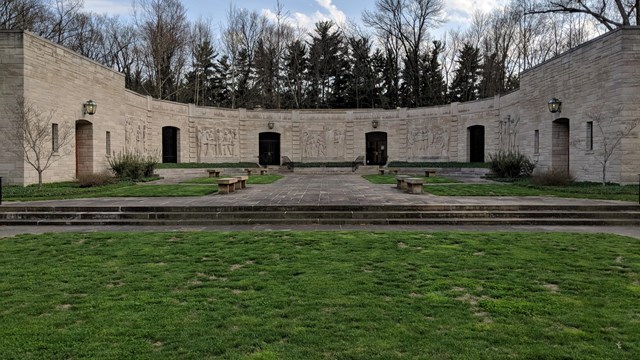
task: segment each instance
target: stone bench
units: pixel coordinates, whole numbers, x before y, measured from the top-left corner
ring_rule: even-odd
[[[425,169],[425,177],[434,177],[438,174],[437,173],[436,169]]]
[[[238,183],[238,178],[221,178],[217,180],[218,189],[218,193],[221,194],[228,194],[234,192],[235,192],[236,186],[237,181]]]
[[[247,175],[247,176],[251,176],[252,172],[252,170],[247,168],[248,169],[244,169]]]
[[[384,175],[385,173],[385,169],[379,169],[379,173],[380,175]]]
[[[246,185],[246,181],[247,181],[249,177],[247,176],[237,176],[234,178],[238,180],[237,181],[235,184],[235,190],[245,189],[247,187]]]
[[[397,185],[397,189],[401,190],[405,190],[407,189],[407,185],[404,180],[411,177],[407,175],[397,175],[396,177]]]
[[[266,175],[268,172],[268,170],[266,169],[261,169],[260,171],[260,175]]]
[[[424,179],[420,178],[406,178],[405,177],[404,182],[405,183],[407,188],[407,192],[413,194],[419,194],[423,193],[423,191]]]
[[[220,175],[220,171],[213,169],[208,169],[207,171],[210,178],[215,177],[219,177]]]

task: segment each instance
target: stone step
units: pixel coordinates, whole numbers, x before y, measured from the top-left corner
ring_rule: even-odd
[[[424,219],[447,218],[505,218],[556,219],[560,218],[575,219],[633,219],[640,220],[640,211],[623,211],[619,212],[593,211],[567,211],[563,212],[551,211],[412,211],[388,211],[382,212],[360,211],[245,211],[229,211],[215,212],[0,212],[0,225],[3,220],[103,220],[115,219],[128,220],[188,220],[211,219],[305,219],[309,218],[328,219]]]
[[[640,220],[628,219],[547,219],[515,218],[486,218],[478,219],[462,218],[400,219],[336,219],[304,218],[302,219],[213,219],[191,220],[145,220],[127,219],[79,220],[2,220],[0,224],[8,226],[54,226],[58,225],[63,226],[75,225],[82,226],[203,226],[228,225],[367,225],[492,225],[496,226],[517,225],[556,226],[640,226]]]
[[[423,211],[447,212],[456,211],[533,211],[566,212],[640,212],[640,206],[632,204],[616,205],[603,204],[593,205],[534,205],[530,204],[516,205],[477,205],[455,204],[411,205],[302,205],[266,206],[260,205],[250,206],[51,206],[15,205],[0,205],[0,213],[31,212],[59,212],[78,213],[101,212],[183,212],[187,213],[194,212],[271,212],[304,211],[318,212],[337,211],[366,212]]]

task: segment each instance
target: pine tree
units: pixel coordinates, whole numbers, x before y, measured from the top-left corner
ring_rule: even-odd
[[[214,61],[217,56],[209,40],[205,40],[197,45],[194,51],[192,63],[192,70],[186,74],[186,82],[183,93],[183,101],[202,106],[207,106],[213,104],[211,84],[212,77],[214,76],[216,69]]]
[[[466,42],[461,50],[457,61],[458,65],[454,75],[450,90],[450,97],[452,102],[461,102],[470,101],[478,99],[478,88],[480,69],[480,62],[479,49]]]
[[[335,68],[339,63],[339,59],[340,47],[342,43],[342,33],[338,30],[333,30],[334,24],[330,21],[322,21],[317,23],[314,32],[311,36],[309,63],[310,77],[310,105],[315,108],[328,108],[331,97],[332,84],[335,79]]]
[[[422,84],[424,88],[423,92],[425,99],[423,106],[444,105],[447,101],[447,88],[442,71],[441,65],[439,61],[439,56],[443,49],[443,44],[439,41],[434,41],[430,55],[424,56],[424,61],[423,80]]]
[[[284,65],[283,74],[286,85],[287,91],[284,97],[285,101],[284,106],[287,108],[301,108],[306,107],[305,97],[306,93],[306,86],[308,74],[308,65],[307,48],[299,39],[287,45],[283,61]]]

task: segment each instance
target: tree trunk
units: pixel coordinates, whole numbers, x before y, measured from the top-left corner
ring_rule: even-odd
[[[38,170],[38,183],[39,187],[42,187],[42,173],[43,171]]]
[[[602,168],[602,186],[604,187],[606,184],[606,170],[607,164],[605,163]]]

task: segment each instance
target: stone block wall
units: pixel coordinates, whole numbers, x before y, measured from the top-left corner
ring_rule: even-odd
[[[41,111],[54,111],[54,116],[51,122],[58,124],[60,133],[68,129],[74,132],[78,121],[84,121],[91,124],[93,145],[76,148],[76,135],[67,146],[60,146],[58,160],[51,168],[44,172],[43,180],[49,182],[74,180],[76,173],[76,149],[78,159],[88,158],[92,160],[78,164],[78,169],[88,172],[99,172],[107,170],[106,131],[110,132],[112,150],[124,141],[125,131],[123,127],[125,96],[123,75],[81,56],[70,50],[25,32],[23,33],[24,69],[23,77],[25,97],[37,105]],[[96,115],[87,115],[83,113],[83,103],[91,99],[98,104]],[[25,168],[23,183],[28,184],[37,182],[37,173],[31,168]],[[90,131],[88,126],[84,131]]]
[[[369,132],[386,132],[388,161],[469,161],[471,157],[471,129],[484,131],[484,156],[500,150],[519,150],[533,159],[541,170],[552,168],[554,161],[554,148],[569,146],[570,171],[580,180],[599,180],[597,151],[604,144],[594,131],[594,151],[584,149],[586,123],[593,108],[609,113],[619,109],[617,125],[637,119],[640,111],[640,28],[616,30],[521,74],[521,90],[489,99],[427,108],[386,110],[376,109],[330,110],[255,110],[207,108],[153,99],[126,90],[121,74],[29,33],[0,31],[0,105],[5,106],[18,94],[23,94],[45,111],[55,111],[53,122],[76,131],[76,123],[91,124],[78,133],[92,139],[91,146],[76,146],[77,135],[71,144],[61,148],[58,162],[45,173],[45,181],[73,180],[78,158],[77,168],[91,173],[106,170],[108,157],[120,150],[162,156],[163,127],[178,129],[177,162],[258,162],[260,133],[274,132],[280,135],[280,155],[302,162],[344,162],[366,155],[366,137]],[[640,126],[633,134],[622,141],[621,150],[612,157],[608,179],[617,182],[635,182],[640,171]],[[0,151],[0,176],[9,177],[13,182],[26,184],[38,181],[35,171],[26,167],[22,160]],[[90,98],[98,102],[98,113],[92,116],[82,114],[82,104]],[[552,96],[563,100],[562,113],[552,114],[547,110],[547,102]],[[554,141],[553,121],[568,118],[569,134],[556,132]],[[111,154],[107,154],[106,132],[110,133]],[[536,131],[539,135],[539,151],[535,151]],[[0,129],[7,124],[5,116],[0,119]]]
[[[24,83],[23,85],[24,65],[23,32],[14,31],[0,31],[0,135],[0,140],[0,177],[3,177],[3,184],[9,184],[14,183],[21,184],[24,171],[24,161],[22,157],[13,153],[10,148],[14,148],[7,135],[11,128],[11,123],[13,119],[11,108],[16,105],[17,97],[24,95]]]

